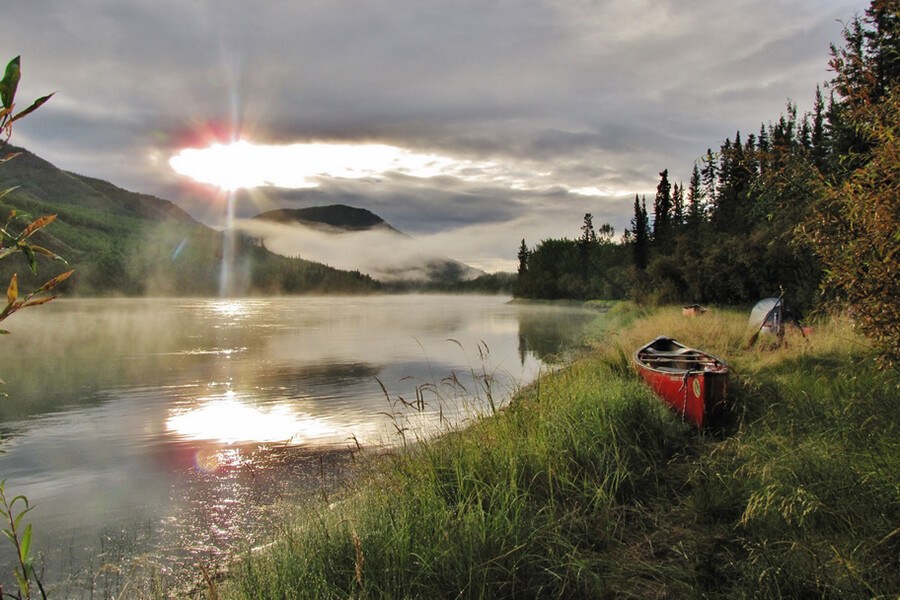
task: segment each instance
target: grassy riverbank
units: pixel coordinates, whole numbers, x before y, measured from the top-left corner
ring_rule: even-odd
[[[900,423],[897,418],[897,386],[873,369],[864,343],[841,321],[818,323],[809,339],[790,337],[789,346],[775,351],[744,347],[749,334],[744,312],[716,311],[698,319],[685,319],[674,308],[639,314],[625,306],[612,310],[607,324],[618,332],[570,367],[542,377],[508,408],[465,429],[373,461],[350,494],[328,507],[308,507],[299,526],[287,529],[275,544],[239,562],[228,582],[209,589],[212,596],[238,598],[895,598],[900,590],[900,497]],[[734,409],[722,431],[696,432],[662,406],[632,372],[627,360],[633,348],[662,333],[724,357],[736,371],[730,390]]]

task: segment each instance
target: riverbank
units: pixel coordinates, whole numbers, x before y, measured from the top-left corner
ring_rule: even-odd
[[[900,588],[900,502],[898,495],[900,452],[896,383],[874,369],[866,345],[840,319],[814,323],[811,337],[789,336],[788,347],[770,351],[762,341],[747,349],[746,313],[721,309],[691,320],[672,308],[644,312],[624,304],[612,308],[598,330],[617,331],[603,342],[595,332],[593,350],[565,369],[544,375],[505,409],[466,428],[364,464],[362,476],[342,499],[306,507],[296,524],[270,546],[239,561],[227,582],[210,585],[211,598],[264,598],[894,598]],[[730,420],[719,431],[696,431],[667,410],[633,374],[628,358],[635,347],[662,333],[725,358],[733,367]]]

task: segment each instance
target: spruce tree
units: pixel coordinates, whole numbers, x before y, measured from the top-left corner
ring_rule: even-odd
[[[719,163],[717,168],[718,182],[712,204],[713,208],[711,221],[724,230],[729,223],[731,218],[732,196],[733,189],[732,182],[733,173],[731,163],[732,154],[730,138],[726,138],[720,149],[719,156]]]
[[[880,104],[896,87],[900,74],[900,2],[896,0],[873,0],[865,19],[857,18],[843,30],[845,41],[843,46],[832,45],[830,67],[837,74],[830,84],[835,96],[827,114],[831,153],[834,159],[829,165],[829,173],[834,181],[842,181],[864,165],[872,146],[866,131],[866,123],[859,120],[864,108]]]
[[[583,224],[581,228],[582,234],[580,241],[584,244],[589,244],[598,240],[592,222],[592,214],[587,212],[584,216]]]
[[[708,205],[713,205],[715,201],[718,176],[716,161],[711,149],[707,149],[706,154],[703,159],[703,166],[701,170],[701,174],[703,186],[703,195]]]
[[[648,217],[646,209],[646,199],[642,205],[637,194],[634,201],[634,214],[631,224],[634,263],[637,268],[641,270],[646,269],[648,263],[649,245],[649,236]]]
[[[828,148],[825,127],[825,105],[821,90],[817,84],[815,96],[814,109],[812,122],[811,141],[811,154],[814,164],[820,171],[824,168],[826,164]]]
[[[518,274],[522,275],[527,272],[528,268],[527,264],[530,253],[524,238],[523,238],[520,245],[518,252],[518,259],[519,263],[518,268]]]
[[[757,144],[757,163],[759,172],[762,176],[767,170],[769,162],[769,134],[765,124],[761,124]]]
[[[701,187],[701,177],[698,165],[695,162],[689,184],[687,199],[687,211],[685,223],[689,231],[693,232],[697,230],[703,218],[703,193]]]
[[[676,230],[684,224],[684,192],[683,185],[676,184],[673,187],[672,202],[671,229]]]
[[[757,148],[757,144],[755,136],[752,133],[748,135],[747,141],[744,146],[744,167],[751,179],[759,175],[760,171],[759,166],[759,154]]]
[[[582,282],[586,285],[589,277],[589,269],[591,260],[592,248],[597,244],[597,238],[592,221],[592,216],[589,212],[584,215],[583,225],[581,226],[582,235],[579,241],[579,248],[581,267]]]
[[[668,178],[668,171],[666,169],[660,173],[660,182],[657,188],[657,192],[654,203],[654,217],[653,230],[654,244],[662,246],[667,243],[669,235],[671,223],[672,202],[671,187]]]

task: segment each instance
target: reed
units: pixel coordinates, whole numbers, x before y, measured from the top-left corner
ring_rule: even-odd
[[[674,420],[637,381],[616,378],[608,366],[598,360],[580,363],[562,372],[548,375],[509,407],[464,429],[383,457],[363,478],[345,501],[318,512],[260,560],[248,559],[223,597],[413,597],[518,598],[595,596],[607,589],[594,564],[615,539],[624,517],[617,511],[623,502],[657,490],[656,464],[667,462],[688,439],[687,427]]]
[[[623,304],[613,308],[611,319],[637,320],[614,336],[595,341],[593,351],[565,369],[544,375],[510,404],[460,430],[412,444],[367,463],[361,476],[338,503],[308,507],[272,546],[239,562],[231,578],[215,590],[221,598],[857,598],[893,598],[900,587],[900,498],[897,494],[900,450],[896,412],[896,381],[871,366],[870,353],[844,322],[832,319],[815,324],[811,337],[789,336],[787,348],[747,347],[746,315],[739,311],[714,310],[700,318],[686,319],[673,307],[642,314],[645,309]],[[717,354],[734,365],[738,375],[732,385],[733,420],[720,430],[697,432],[665,408],[634,375],[628,361],[633,349],[662,333]]]

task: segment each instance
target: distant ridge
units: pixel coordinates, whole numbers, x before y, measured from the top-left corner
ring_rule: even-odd
[[[340,264],[344,268],[350,268],[346,262],[350,256],[355,268],[381,282],[393,284],[402,283],[432,285],[444,285],[462,283],[486,274],[482,271],[446,256],[422,242],[396,229],[379,216],[366,209],[339,204],[297,209],[280,209],[264,212],[250,219],[245,229],[252,235],[258,236],[266,247],[286,255],[308,256],[327,264]],[[319,234],[315,243],[308,243],[310,233]],[[279,228],[266,228],[265,223],[277,224]],[[354,244],[348,236],[357,233]]]
[[[401,233],[377,215],[366,209],[339,204],[320,206],[298,209],[278,209],[265,212],[252,218],[286,224],[296,223],[316,228],[330,228],[348,231],[365,231],[375,229],[383,229]]]

